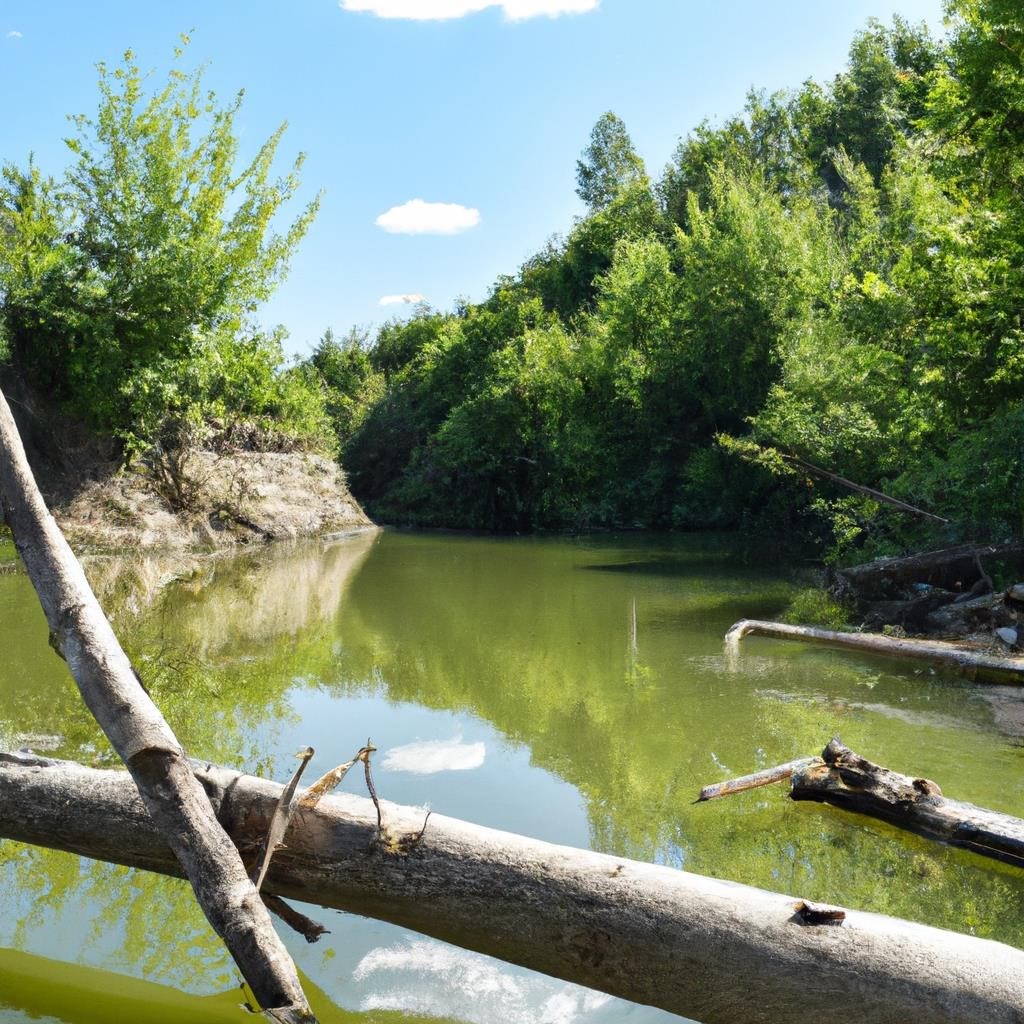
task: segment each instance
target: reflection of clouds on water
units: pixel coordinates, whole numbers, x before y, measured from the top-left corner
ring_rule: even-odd
[[[423,940],[411,940],[404,944],[373,949],[356,966],[353,977],[356,982],[371,980],[377,990],[363,998],[361,1010],[386,1010],[457,1018],[471,1024],[575,1024],[613,1000],[610,996],[537,975],[514,973],[499,963],[479,954]],[[393,972],[397,976],[389,980],[381,976]]]
[[[384,755],[380,765],[382,769],[423,775],[449,771],[477,769],[483,765],[485,758],[485,746],[484,742],[464,743],[461,736],[457,735],[451,739],[422,741],[391,748]]]

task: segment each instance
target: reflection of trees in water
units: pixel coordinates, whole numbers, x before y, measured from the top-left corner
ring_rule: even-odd
[[[302,664],[314,673],[331,654],[326,639],[352,577],[357,573],[376,537],[368,533],[330,543],[314,542],[268,548],[242,558],[195,563],[179,555],[91,559],[90,576],[143,680],[186,748],[198,755],[236,766],[266,764],[265,737],[254,744],[253,736],[264,724],[288,721],[291,713],[285,694]],[[15,697],[4,702],[6,713],[0,720],[0,738],[59,736],[60,743],[47,745],[63,756],[91,763],[113,759],[107,742],[83,705],[65,666],[46,645],[46,630],[29,582],[21,578],[3,581],[24,622],[0,623],[0,640],[9,640],[25,668]],[[142,607],[142,614],[130,614],[130,607]]]
[[[482,716],[510,739],[529,745],[532,762],[576,786],[585,797],[594,848],[649,860],[664,861],[704,873],[1024,944],[1024,882],[1010,869],[834,810],[790,803],[783,786],[744,795],[725,804],[692,806],[699,787],[722,776],[722,764],[738,774],[816,752],[837,731],[856,749],[872,750],[889,764],[965,787],[955,795],[998,808],[1008,797],[999,773],[977,759],[978,744],[988,738],[994,758],[1005,752],[992,738],[991,718],[980,696],[953,679],[894,674],[841,657],[774,648],[770,659],[744,658],[730,671],[719,640],[732,621],[737,593],[751,603],[779,600],[779,586],[704,566],[687,577],[677,557],[671,574],[581,572],[557,545],[513,545],[458,539],[446,550],[431,538],[417,559],[412,538],[388,538],[375,555],[373,571],[361,575],[350,590],[348,614],[339,623],[341,656],[330,677],[340,693],[375,677],[393,699]]]
[[[287,692],[304,681],[344,694],[383,687],[390,699],[482,717],[512,741],[529,745],[532,763],[575,785],[586,799],[594,847],[799,895],[871,909],[1024,944],[1024,885],[1013,871],[836,810],[788,802],[783,787],[746,794],[717,805],[691,805],[698,789],[728,770],[739,773],[815,752],[836,730],[853,746],[891,764],[941,780],[957,796],[998,807],[1007,773],[998,771],[1000,750],[976,757],[990,730],[988,708],[970,688],[938,678],[899,676],[820,652],[749,648],[731,670],[719,641],[740,603],[782,603],[786,587],[703,565],[687,573],[583,572],[587,556],[570,543],[527,543],[387,534],[330,547],[304,546],[217,566],[211,578],[177,584],[134,625],[134,653],[159,703],[190,750],[219,761],[270,774],[274,724],[292,715]],[[228,988],[234,975],[180,883],[2,843],[5,883],[0,905],[19,929],[9,941],[26,946],[61,922],[80,921],[85,957],[109,950],[126,970],[187,987],[182,935]],[[60,663],[45,647],[45,629],[27,659],[41,668],[40,684],[12,703],[20,732],[62,732],[68,739],[60,753],[89,759],[95,731]],[[890,716],[867,711],[867,703],[900,712]],[[358,571],[373,547],[371,571]]]

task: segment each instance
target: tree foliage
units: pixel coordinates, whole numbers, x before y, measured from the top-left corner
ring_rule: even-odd
[[[357,492],[379,516],[396,521],[490,529],[745,526],[816,536],[839,552],[852,544],[885,548],[924,539],[923,526],[796,470],[786,454],[929,507],[954,523],[932,540],[1021,535],[1021,409],[1024,404],[1024,215],[1019,198],[1024,154],[1024,15],[1012,0],[950,0],[951,35],[936,41],[922,25],[869,23],[851,44],[849,64],[834,80],[773,94],[751,91],[744,111],[717,126],[705,121],[685,138],[653,188],[622,122],[611,112],[600,117],[578,164],[578,190],[590,212],[494,289],[489,300],[446,314],[424,311],[384,327],[366,354],[369,369],[350,393],[365,403],[345,440],[344,456]]]
[[[634,148],[624,123],[613,112],[607,111],[599,118],[592,131],[589,144],[577,164],[577,194],[588,206],[592,213],[608,206],[624,188],[636,182],[646,180],[644,165]]]
[[[236,124],[243,94],[224,106],[203,86],[202,73],[172,69],[163,85],[152,89],[130,51],[116,68],[99,65],[99,101],[96,113],[71,117],[73,133],[65,140],[74,159],[60,180],[45,177],[35,165],[5,167],[0,198],[0,321],[11,358],[20,372],[102,430],[113,432],[137,447],[153,442],[166,422],[192,421],[196,426],[245,417],[295,436],[323,431],[323,409],[314,390],[298,399],[298,379],[285,372],[279,338],[259,332],[251,316],[283,276],[289,257],[316,213],[316,199],[283,229],[276,226],[279,211],[296,193],[301,156],[282,177],[273,170],[284,126],[243,160]]]

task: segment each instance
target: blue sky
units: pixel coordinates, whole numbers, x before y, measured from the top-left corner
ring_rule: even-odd
[[[623,118],[652,175],[657,176],[677,144],[702,118],[722,119],[738,111],[750,86],[772,90],[829,78],[842,68],[851,38],[872,16],[888,22],[894,13],[942,32],[941,0],[522,0],[177,0],[172,4],[133,0],[0,0],[0,94],[3,98],[1,159],[23,164],[32,151],[43,170],[56,174],[66,163],[67,114],[95,109],[95,62],[115,63],[127,47],[162,79],[180,33],[190,31],[189,65],[208,63],[207,82],[225,102],[241,87],[247,92],[239,127],[250,151],[287,120],[282,158],[304,150],[303,197],[324,191],[322,211],[292,262],[289,278],[260,314],[266,325],[282,324],[290,331],[289,351],[305,355],[329,324],[340,333],[354,325],[373,326],[410,307],[379,304],[383,296],[422,295],[436,308],[448,309],[459,296],[481,300],[498,274],[513,272],[555,232],[565,232],[583,209],[575,195],[575,163],[599,114],[610,108]],[[448,234],[404,233],[411,227],[446,228]]]

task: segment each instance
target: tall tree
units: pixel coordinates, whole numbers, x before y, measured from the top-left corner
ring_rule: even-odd
[[[587,204],[592,213],[607,207],[626,185],[647,179],[644,164],[634,148],[623,121],[609,110],[599,118],[591,133],[590,142],[577,163],[577,193]]]

